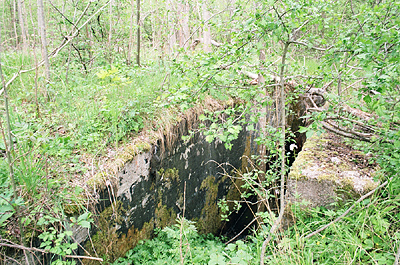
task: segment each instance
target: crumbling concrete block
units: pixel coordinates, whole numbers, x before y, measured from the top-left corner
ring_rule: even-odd
[[[288,177],[287,186],[287,198],[291,203],[298,202],[303,202],[310,207],[314,207],[321,206],[328,207],[339,199],[344,200],[350,198],[355,198],[360,196],[375,188],[380,183],[376,180],[378,175],[379,167],[373,160],[371,155],[367,155],[355,149],[345,142],[343,138],[331,133],[326,133],[319,136],[315,135],[306,141],[302,150],[299,154],[292,166]]]

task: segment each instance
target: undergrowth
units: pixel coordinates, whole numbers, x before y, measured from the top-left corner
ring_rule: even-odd
[[[226,245],[219,238],[212,235],[199,235],[193,222],[183,218],[177,220],[177,225],[156,230],[157,237],[151,240],[141,242],[133,249],[128,251],[125,258],[121,258],[114,262],[113,265],[142,264],[208,264],[212,265],[223,264],[258,264],[259,260],[256,254],[258,248],[257,243],[254,237],[245,242],[240,240]]]
[[[400,212],[397,208],[400,204],[400,196],[397,192],[400,187],[393,181],[387,188],[374,196],[361,202],[352,212],[340,221],[330,226],[325,230],[309,238],[305,238],[305,236],[335,219],[355,202],[350,201],[341,207],[332,204],[330,209],[322,207],[308,209],[299,204],[291,205],[290,212],[287,217],[292,224],[285,230],[280,230],[269,245],[267,249],[265,264],[294,264],[298,265],[321,264],[393,264],[397,247],[400,241]],[[156,236],[153,240],[142,241],[134,248],[128,251],[125,257],[117,260],[113,265],[135,264],[259,264],[261,244],[269,226],[268,222],[244,240],[238,240],[234,243],[224,244],[223,239],[210,235],[199,235],[193,222],[180,218],[175,226],[156,230]],[[391,200],[381,199],[383,194],[390,195]]]

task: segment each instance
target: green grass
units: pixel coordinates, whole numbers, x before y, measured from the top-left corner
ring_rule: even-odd
[[[144,130],[153,130],[163,112],[159,110],[161,87],[166,71],[155,63],[142,68],[120,64],[101,66],[105,63],[97,65],[87,74],[82,72],[79,65],[73,60],[70,65],[68,83],[65,80],[65,68],[60,60],[52,63],[52,83],[46,84],[43,75],[44,67],[40,68],[38,82],[38,101],[35,100],[35,71],[22,74],[9,86],[11,128],[14,142],[13,165],[19,191],[28,207],[35,207],[38,201],[49,208],[62,209],[65,204],[73,204],[72,211],[79,211],[79,200],[84,197],[76,194],[76,187],[85,186],[85,183],[77,183],[77,179],[83,177],[93,165],[89,168],[87,156],[97,160],[111,149],[115,149],[127,142]],[[10,79],[20,68],[29,69],[34,62],[33,58],[15,53],[1,53],[1,59],[6,81]],[[6,160],[2,159],[0,163],[0,193],[6,192],[9,186],[9,171]],[[4,103],[1,99],[2,113],[4,115]],[[5,148],[3,141],[0,147],[4,153]],[[175,82],[175,76],[168,81]],[[5,198],[12,199],[8,194]]]
[[[39,78],[39,90],[38,95],[39,113],[36,112],[35,91],[34,83],[35,71],[23,74],[10,86],[9,90],[13,131],[18,134],[17,142],[26,141],[33,145],[36,140],[42,141],[39,149],[45,150],[52,156],[65,157],[75,152],[97,152],[99,147],[109,144],[116,145],[127,136],[140,132],[145,126],[150,126],[153,119],[159,114],[155,100],[160,94],[160,89],[165,73],[164,69],[160,68],[155,64],[145,68],[129,67],[116,64],[95,69],[87,74],[82,74],[77,67],[71,66],[69,70],[69,79],[67,84],[63,78],[66,72],[59,71],[58,76],[54,75],[51,83],[46,85],[43,78]],[[16,72],[18,64],[28,59],[6,54],[2,57],[6,81]],[[32,139],[21,136],[26,130],[31,133]],[[55,64],[53,72],[58,68]]]

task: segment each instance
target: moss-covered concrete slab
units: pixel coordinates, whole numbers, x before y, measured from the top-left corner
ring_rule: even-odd
[[[287,185],[287,193],[288,199],[292,202],[307,202],[309,206],[313,207],[320,206],[328,206],[339,199],[345,199],[351,197],[356,197],[366,193],[376,187],[380,183],[373,178],[377,176],[378,166],[372,161],[372,157],[352,148],[343,138],[331,133],[326,133],[319,136],[315,135],[306,141],[302,150],[299,154],[292,166],[289,175]]]

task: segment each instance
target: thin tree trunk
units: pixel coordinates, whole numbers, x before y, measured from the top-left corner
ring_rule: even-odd
[[[47,45],[46,29],[44,15],[44,11],[43,0],[37,0],[38,8],[37,10],[38,14],[38,27],[41,38],[42,48],[42,55],[44,62],[45,66],[45,70],[47,81],[48,82],[50,82],[50,65],[48,56]]]
[[[28,49],[27,34],[25,26],[25,14],[22,2],[21,0],[17,0],[18,7],[18,11],[19,23],[21,30],[21,34],[23,45],[23,52],[26,53]]]
[[[35,67],[35,96],[36,114],[36,118],[39,118],[40,116],[40,111],[38,99],[38,67]],[[35,52],[36,45],[34,45],[33,50],[35,51],[33,51],[35,63],[35,66],[37,66],[37,61],[36,50]],[[68,73],[68,65],[67,67],[67,75]],[[66,76],[66,83],[67,81],[68,80]],[[68,64],[69,66],[69,61]]]
[[[178,35],[179,37],[179,45],[182,49],[184,47],[186,50],[189,46],[189,42],[185,40],[189,38],[190,33],[189,30],[189,5],[187,1],[183,3],[178,4],[179,25]]]
[[[19,48],[19,42],[17,30],[17,21],[16,14],[17,12],[16,3],[14,0],[12,3],[13,7],[12,5],[13,10],[12,8],[13,23],[12,21],[13,25],[15,40],[15,47],[18,48]]]
[[[154,14],[152,21],[151,26],[152,24],[152,45],[154,53],[156,51],[158,47],[157,42],[157,32],[156,28],[157,24],[157,18]],[[156,0],[154,5],[152,0],[151,2],[150,0],[150,5],[153,9],[154,6],[157,6],[157,2]]]
[[[137,0],[137,47],[136,62],[139,67],[140,65],[140,0]]]
[[[109,3],[109,30],[107,46],[108,46],[108,58],[111,65],[112,61],[112,49],[111,45],[112,35],[112,30],[113,26],[112,22],[113,14],[112,12],[113,8],[113,0],[111,0]]]
[[[129,65],[131,64],[132,56],[131,56],[134,39],[133,41],[133,36],[134,18],[134,0],[131,0],[131,14],[130,19],[129,36],[128,46],[127,57],[127,64]]]
[[[178,21],[178,37],[179,47],[182,47],[184,43],[183,30],[183,10],[184,8],[182,3],[177,3],[177,7]]]
[[[237,0],[228,0],[229,9],[229,13],[228,22],[227,20],[228,25],[229,25],[234,14],[235,7],[236,1]],[[229,28],[227,36],[227,43],[231,43],[232,37],[232,28]]]
[[[210,27],[208,21],[210,18],[210,14],[205,3],[204,2],[202,7],[203,9],[203,21],[206,21],[204,22],[203,31],[203,48],[205,52],[210,52],[212,51],[211,46],[211,36]]]
[[[184,45],[182,46],[186,49],[189,48],[189,41],[186,41],[189,37],[190,36],[189,21],[190,7],[188,2],[187,0],[183,6],[183,19],[182,23],[183,37]]]
[[[278,218],[274,222],[269,232],[267,239],[263,242],[261,252],[260,261],[260,265],[264,265],[265,254],[266,248],[272,237],[275,232],[279,227],[283,217],[285,205],[285,198],[284,194],[285,190],[284,188],[286,172],[285,167],[286,167],[285,146],[285,133],[286,127],[285,104],[285,97],[284,82],[285,64],[289,46],[291,42],[287,41],[284,44],[284,48],[281,61],[280,78],[280,105],[275,107],[278,108],[281,115],[280,123],[281,127],[281,154],[281,158],[280,195],[280,209]],[[279,120],[279,118],[276,119]]]
[[[169,55],[173,55],[175,48],[176,43],[175,26],[173,12],[173,4],[172,0],[167,0],[167,7],[168,13],[167,17],[168,21],[168,37],[169,51]]]

